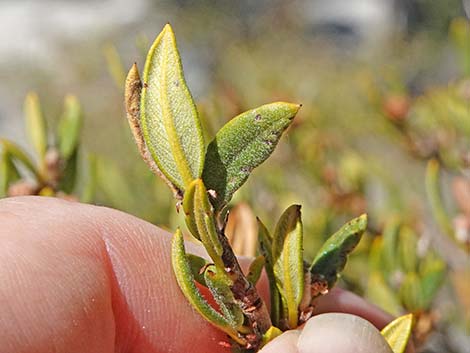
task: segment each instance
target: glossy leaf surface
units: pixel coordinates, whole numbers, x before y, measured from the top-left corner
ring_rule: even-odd
[[[393,353],[403,353],[405,350],[410,337],[411,332],[413,325],[413,314],[408,314],[403,316],[399,317],[387,325],[381,332],[381,333],[392,349]]]
[[[194,180],[201,176],[204,160],[204,144],[201,126],[194,103],[184,78],[181,61],[176,44],[176,40],[171,26],[167,24],[153,44],[148,54],[143,75],[143,86],[141,97],[140,115],[143,137],[152,156],[162,173],[182,191]]]
[[[327,240],[317,254],[311,265],[310,270],[314,278],[319,277],[327,281],[329,288],[333,287],[338,277],[339,273],[343,270],[346,263],[348,254],[354,249],[359,242],[367,225],[367,216],[365,214],[349,222]]]
[[[268,104],[241,114],[229,121],[225,126],[220,129],[215,138],[208,146],[206,155],[203,178],[207,188],[216,192],[216,198],[212,201],[217,211],[221,209],[230,201],[234,192],[246,181],[252,170],[266,160],[274,150],[282,134],[291,123],[301,105],[289,103],[278,102],[276,103]]]
[[[273,237],[272,246],[273,268],[277,286],[286,305],[287,317],[289,327],[293,329],[297,326],[298,316],[298,306],[302,300],[304,285],[303,251],[302,246],[303,239],[300,206],[298,205],[292,205],[282,214],[277,224]]]

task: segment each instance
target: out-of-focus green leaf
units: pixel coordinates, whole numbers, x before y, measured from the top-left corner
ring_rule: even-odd
[[[272,248],[273,268],[277,286],[286,304],[288,326],[292,329],[297,328],[298,318],[298,307],[302,299],[304,284],[303,251],[302,246],[303,240],[300,205],[292,205],[282,214],[276,226],[272,242]]]
[[[422,291],[421,282],[420,278],[416,272],[407,272],[399,290],[399,294],[404,305],[407,310],[413,312],[419,310],[424,309],[424,299]]]
[[[268,104],[241,114],[229,121],[218,133],[207,149],[206,160],[204,167],[203,178],[207,188],[216,192],[216,196],[212,201],[216,210],[222,209],[230,200],[234,192],[246,181],[252,170],[265,161],[274,150],[282,134],[292,121],[301,105],[289,103],[278,102],[276,103]]]
[[[280,294],[277,287],[273,268],[272,241],[272,236],[264,225],[259,218],[257,218],[258,226],[258,231],[259,251],[263,256],[265,260],[265,267],[268,279],[270,292],[270,310],[271,320],[274,326],[279,326],[281,304]]]
[[[115,46],[111,43],[107,43],[103,48],[103,53],[106,61],[107,67],[109,73],[113,79],[116,86],[120,89],[122,89],[126,76],[123,64],[122,63],[121,57],[118,52]]]
[[[207,191],[202,180],[200,179],[195,179],[188,187],[185,193],[183,204],[183,208],[186,216],[185,220],[189,230],[191,231],[195,238],[201,241],[209,255],[216,265],[220,268],[225,268],[221,259],[221,255],[223,251],[222,245],[219,240],[212,209],[212,206],[209,201]]]
[[[48,144],[47,139],[46,121],[42,113],[40,104],[39,99],[36,93],[32,92],[26,96],[24,106],[25,115],[26,123],[26,130],[29,138],[35,150],[39,157],[40,161],[44,159]]]
[[[427,196],[435,219],[443,232],[450,237],[454,237],[454,232],[451,221],[444,206],[441,194],[440,183],[440,166],[437,160],[432,159],[428,163],[426,171],[426,176],[425,180]]]
[[[398,238],[398,261],[401,267],[404,272],[410,272],[417,271],[418,266],[417,243],[417,235],[410,227],[402,226]]]
[[[382,253],[383,245],[383,238],[381,237],[376,237],[373,241],[370,247],[369,255],[368,260],[370,272],[382,272],[383,270],[383,257]]]
[[[337,280],[339,273],[343,270],[346,263],[348,254],[354,249],[359,242],[367,226],[367,215],[364,214],[359,217],[354,219],[346,224],[338,231],[328,239],[319,251],[313,261],[309,270],[314,278],[322,278],[328,282],[328,287],[332,288]]]
[[[87,163],[87,175],[83,189],[81,194],[80,201],[84,203],[90,203],[94,201],[96,196],[97,176],[97,161],[96,156],[89,154],[86,159]]]
[[[57,131],[59,151],[62,158],[66,161],[71,158],[78,147],[80,133],[82,122],[82,113],[79,101],[75,96],[69,95],[65,97],[64,106],[64,111],[58,126],[58,133]]]
[[[366,296],[370,301],[379,306],[386,311],[393,315],[399,315],[402,311],[402,309],[397,293],[390,288],[382,276],[380,272],[372,272],[369,276],[366,292]]]
[[[399,317],[387,325],[381,332],[382,335],[388,343],[392,349],[393,353],[403,353],[405,350],[410,337],[413,325],[413,314],[408,314],[403,316]]]
[[[7,196],[8,188],[10,184],[20,179],[20,175],[9,154],[4,148],[0,152],[0,198]]]
[[[175,36],[171,27],[168,23],[152,45],[147,58],[143,75],[143,88],[141,94],[140,119],[144,140],[152,156],[162,173],[182,191],[194,180],[200,177],[203,169],[205,148],[201,126],[193,100],[184,79],[180,56],[177,49]]]
[[[462,17],[453,19],[450,25],[449,33],[452,41],[453,41],[460,56],[462,66],[466,75],[470,75],[470,21]]]
[[[42,181],[42,177],[34,164],[32,160],[21,147],[11,141],[4,139],[0,139],[0,143],[5,151],[11,156],[9,157],[20,163],[30,171],[38,181]]]
[[[446,272],[446,266],[445,262],[432,253],[428,253],[428,254],[423,260],[420,265],[420,270],[419,275],[421,279],[422,299],[424,308],[429,308],[438,290],[442,284],[444,280]]]
[[[204,278],[207,285],[226,320],[227,320],[232,328],[237,329],[243,325],[244,319],[243,313],[238,305],[236,304],[235,299],[231,290],[232,282],[223,269],[219,270],[213,265],[208,267],[207,267],[204,273]]]
[[[75,150],[73,154],[69,156],[64,169],[62,175],[59,185],[59,190],[63,191],[69,194],[73,192],[76,183],[78,167],[78,150]]]
[[[260,255],[254,259],[250,265],[247,276],[248,281],[254,285],[257,283],[260,277],[265,263],[265,259],[264,256]]]
[[[398,268],[397,255],[398,241],[398,237],[400,229],[400,222],[397,218],[393,217],[388,220],[384,228],[383,233],[383,243],[382,250],[383,262],[386,272],[390,273],[394,271]]]
[[[172,241],[172,246],[171,257],[173,270],[180,288],[186,298],[190,303],[192,307],[196,309],[203,317],[213,325],[225,332],[238,342],[245,344],[244,340],[239,339],[237,330],[233,329],[229,321],[212,307],[208,303],[201,294],[195,284],[190,263],[189,262],[185,252],[183,236],[179,228],[177,230]]]

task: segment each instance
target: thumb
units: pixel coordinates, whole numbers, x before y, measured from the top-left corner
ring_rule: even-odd
[[[302,331],[289,331],[274,340],[261,351],[263,353],[314,353],[318,352],[329,353],[393,353],[390,347],[377,329],[371,323],[360,317],[354,315],[341,313],[329,313],[315,316],[307,322]]]

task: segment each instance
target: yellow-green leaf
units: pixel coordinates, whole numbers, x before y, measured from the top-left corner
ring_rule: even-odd
[[[282,331],[278,328],[274,326],[272,326],[263,334],[262,343],[263,341],[263,346],[282,334]]]
[[[215,191],[216,196],[212,201],[216,210],[222,209],[230,200],[234,192],[241,187],[253,170],[267,159],[274,150],[282,134],[292,121],[301,105],[289,103],[278,102],[265,105],[243,113],[232,119],[217,133],[215,138],[208,146],[204,168],[203,179],[208,189]]]
[[[298,307],[303,296],[304,284],[303,251],[302,246],[303,240],[300,205],[292,205],[282,214],[278,222],[274,233],[272,245],[273,267],[277,285],[280,293],[286,304],[287,318],[288,324],[291,329],[297,327],[298,317]]]
[[[243,325],[244,319],[243,313],[240,307],[236,304],[234,296],[231,290],[232,282],[223,269],[217,269],[213,264],[212,266],[207,267],[204,273],[205,282],[219,307],[224,317],[228,322],[232,328],[237,329]]]
[[[373,303],[379,306],[384,310],[388,312],[393,315],[397,315],[401,313],[403,309],[400,303],[398,293],[388,286],[381,273],[373,271],[369,276],[365,296]]]
[[[393,353],[403,353],[405,350],[410,337],[411,332],[413,325],[413,314],[408,314],[403,316],[399,317],[387,325],[381,332],[382,335],[388,343],[392,349]]]
[[[82,120],[82,111],[78,99],[72,95],[65,96],[64,105],[64,111],[58,126],[58,137],[59,151],[61,156],[65,161],[72,157],[78,146]]]
[[[180,189],[184,191],[191,181],[200,177],[203,169],[205,151],[202,131],[196,108],[184,78],[181,61],[176,44],[176,40],[171,27],[168,23],[153,44],[148,54],[143,75],[143,88],[141,94],[140,119],[144,140],[152,156],[162,173],[174,184]]]
[[[32,160],[28,155],[23,149],[13,142],[5,139],[0,139],[0,143],[3,147],[4,150],[8,153],[10,157],[20,163],[33,174],[38,181],[42,182],[42,177],[34,164]]]
[[[246,343],[243,339],[239,338],[237,331],[233,329],[227,319],[225,318],[211,306],[208,303],[201,294],[195,284],[191,268],[185,250],[183,236],[179,228],[175,233],[172,242],[171,257],[173,270],[178,283],[181,290],[194,309],[195,309],[208,321],[212,324],[225,332],[238,342],[244,344]]]
[[[42,113],[40,104],[39,99],[36,93],[31,92],[27,95],[25,99],[24,108],[26,123],[26,130],[29,138],[38,156],[41,161],[44,159],[47,148],[47,137],[46,122]]]
[[[201,179],[196,179],[187,188],[183,201],[183,209],[186,216],[185,218],[188,228],[196,239],[200,240],[203,244],[210,257],[219,268],[224,268],[224,266],[220,256],[222,255],[223,249],[218,237],[212,206],[209,201],[207,191]]]
[[[310,271],[314,278],[321,278],[327,281],[329,288],[333,287],[337,279],[339,274],[344,268],[346,264],[348,254],[354,249],[359,242],[367,226],[367,215],[366,214],[354,219],[343,226],[342,228],[329,238],[318,252],[310,267]]]
[[[278,289],[276,283],[273,267],[272,246],[272,236],[264,225],[259,218],[257,218],[258,226],[258,232],[259,250],[265,260],[265,267],[268,279],[270,292],[270,314],[272,323],[277,326],[279,323],[280,317],[281,303],[280,294]]]
[[[265,264],[265,259],[263,255],[260,255],[254,259],[250,265],[247,276],[248,281],[254,285],[257,283],[260,277]]]

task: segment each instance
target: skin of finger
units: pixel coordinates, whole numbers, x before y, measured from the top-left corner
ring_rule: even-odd
[[[298,353],[313,353],[317,352],[328,353],[393,353],[390,347],[380,333],[380,331],[368,321],[356,315],[341,313],[328,313],[315,316],[307,322],[303,330],[300,335],[297,343]]]
[[[228,351],[217,343],[226,337],[202,319],[189,305],[181,293],[174,279],[169,258],[171,236],[150,224],[118,211],[55,199],[25,197],[0,200],[0,284],[0,306],[2,310],[0,317],[0,347],[7,352],[100,352],[223,352]]]

